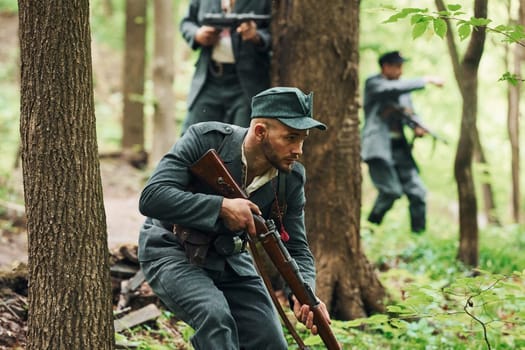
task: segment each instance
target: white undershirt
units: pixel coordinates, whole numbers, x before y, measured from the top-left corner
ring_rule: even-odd
[[[270,181],[278,175],[278,170],[272,166],[268,171],[263,174],[259,176],[254,177],[254,178],[250,184],[246,184],[245,192],[249,196],[258,189]],[[248,171],[248,167],[244,149],[244,143],[242,146],[242,163],[246,170],[244,173],[243,184],[245,184],[247,179],[246,178]]]
[[[224,28],[221,33],[219,41],[213,46],[212,59],[217,62],[224,63],[228,64],[235,63],[235,59],[234,57],[231,38],[230,33],[230,28]]]
[[[221,31],[219,41],[215,45],[212,52],[212,59],[217,62],[224,63],[228,64],[235,63],[235,58],[233,52],[231,37],[230,28],[225,28]],[[221,8],[224,13],[230,13],[234,10],[235,1],[233,0],[221,0]]]

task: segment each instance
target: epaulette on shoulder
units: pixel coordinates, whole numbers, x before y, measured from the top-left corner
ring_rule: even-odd
[[[218,132],[227,135],[232,134],[234,130],[234,128],[238,128],[237,126],[220,122],[205,122],[197,124],[194,126],[200,128],[202,133],[204,134],[212,132]]]

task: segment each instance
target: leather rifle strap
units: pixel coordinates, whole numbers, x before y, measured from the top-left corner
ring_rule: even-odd
[[[254,259],[255,264],[258,271],[262,279],[278,312],[282,320],[290,333],[298,345],[300,350],[308,350],[309,348],[304,343],[285,313],[279,301],[276,296],[270,280],[264,268],[264,265],[261,257],[259,254],[256,242],[250,239],[249,242],[250,250]]]

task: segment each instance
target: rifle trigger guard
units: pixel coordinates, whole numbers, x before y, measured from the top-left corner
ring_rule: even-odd
[[[258,234],[258,236],[261,240],[264,239],[269,236],[273,235],[280,240],[280,236],[277,234],[275,224],[273,220],[269,219],[270,220],[266,220],[266,222],[267,232],[262,233]]]

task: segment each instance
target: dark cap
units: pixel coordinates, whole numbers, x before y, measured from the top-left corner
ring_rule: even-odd
[[[385,63],[402,63],[406,61],[407,59],[402,56],[401,55],[399,51],[392,51],[384,54],[379,58],[379,65],[381,66]]]
[[[278,120],[289,127],[300,130],[315,128],[326,130],[326,125],[314,119],[313,118],[313,92],[307,95],[297,88],[291,87],[276,87],[265,90],[252,98],[252,109],[251,118],[274,118]]]

